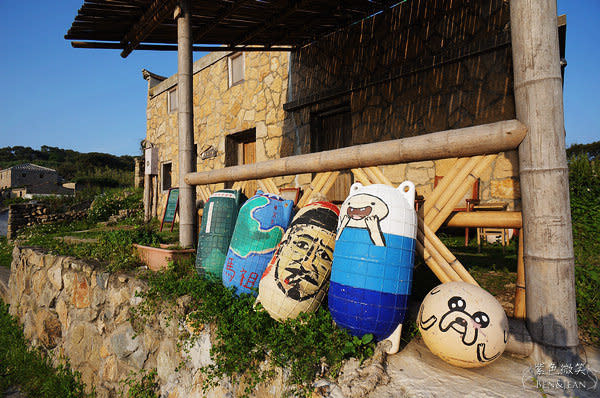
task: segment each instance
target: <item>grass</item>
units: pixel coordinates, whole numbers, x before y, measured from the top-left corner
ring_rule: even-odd
[[[67,363],[62,363],[55,367],[52,366],[49,357],[39,350],[34,348],[28,348],[28,342],[23,335],[21,327],[8,312],[8,306],[0,301],[0,394],[12,386],[16,386],[29,397],[52,398],[60,397],[69,398],[93,396],[84,392],[85,387],[78,372],[73,372]]]
[[[0,236],[0,266],[10,268],[12,260],[12,254],[13,246],[10,244],[5,236]]]

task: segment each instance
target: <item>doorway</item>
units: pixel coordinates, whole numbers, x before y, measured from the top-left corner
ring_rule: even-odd
[[[228,135],[226,137],[225,148],[226,152],[225,163],[225,167],[239,165],[252,164],[256,162],[256,128],[246,130]],[[257,186],[256,182],[250,180],[242,191],[246,196],[251,197],[256,192]],[[225,184],[228,189],[233,185],[233,181]]]

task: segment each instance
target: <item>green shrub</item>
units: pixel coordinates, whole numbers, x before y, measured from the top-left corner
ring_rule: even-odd
[[[12,252],[13,248],[12,244],[10,244],[5,236],[0,236],[0,266],[10,268],[12,260]]]
[[[88,220],[95,222],[108,220],[110,216],[117,214],[121,210],[125,209],[134,210],[142,210],[142,191],[138,189],[133,191],[127,190],[115,190],[103,193],[97,196],[91,206],[88,215]]]
[[[336,376],[343,359],[355,355],[364,359],[372,355],[375,345],[371,335],[356,340],[334,325],[330,314],[323,306],[314,314],[303,314],[297,319],[280,323],[273,320],[259,304],[255,306],[255,297],[244,294],[238,297],[233,291],[224,287],[220,281],[212,281],[199,277],[195,271],[192,261],[171,266],[167,271],[149,274],[149,289],[141,294],[143,302],[133,310],[132,323],[138,328],[142,328],[148,317],[165,308],[173,307],[178,297],[188,294],[192,302],[189,307],[196,309],[186,318],[195,328],[208,323],[214,324],[214,339],[210,353],[214,363],[201,369],[205,376],[203,388],[207,389],[217,384],[222,377],[227,376],[246,386],[245,393],[250,394],[255,386],[273,375],[275,366],[290,369],[289,378],[292,390],[304,395],[311,391],[311,383],[326,368],[329,375]],[[271,367],[265,368],[258,365],[269,356]],[[188,336],[187,344],[192,344],[195,336]]]
[[[579,326],[590,339],[593,344],[600,345],[600,296],[600,159],[596,158],[592,160],[586,155],[578,155],[569,158],[569,173],[570,195],[574,242],[576,290],[578,319]]]
[[[71,370],[67,362],[53,367],[49,358],[39,350],[28,348],[28,341],[24,338],[21,327],[13,317],[9,315],[7,305],[0,301],[0,393],[12,386],[17,386],[30,397],[51,398],[62,397],[66,398],[75,397],[85,397],[90,396],[83,391],[85,387],[81,380],[80,374]]]
[[[148,372],[142,369],[139,373],[131,372],[128,377],[121,382],[121,386],[128,386],[129,388],[127,392],[127,398],[159,398],[158,392],[160,387],[157,380],[157,373],[156,369],[153,369]],[[122,391],[120,396],[123,396]]]

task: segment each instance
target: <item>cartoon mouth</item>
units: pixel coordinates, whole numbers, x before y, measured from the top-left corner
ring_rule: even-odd
[[[372,211],[372,207],[370,206],[366,206],[360,208],[348,207],[347,214],[349,216],[353,219],[355,220],[359,220],[369,216]]]
[[[466,332],[467,324],[466,320],[460,317],[457,317],[454,322],[451,323],[450,327],[456,331],[461,334],[465,334]]]
[[[478,328],[474,327],[470,327],[469,322],[463,317],[453,312],[449,312],[444,315],[440,320],[439,326],[441,331],[444,332],[448,331],[449,329],[453,329],[461,335],[463,344],[469,346],[475,343],[477,339],[478,335]]]

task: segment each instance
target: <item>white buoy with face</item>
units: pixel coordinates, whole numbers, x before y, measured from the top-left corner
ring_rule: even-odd
[[[417,319],[419,329],[427,347],[436,355],[445,361],[456,366],[469,368],[485,366],[499,357],[504,351],[508,337],[508,321],[504,310],[498,301],[489,293],[480,287],[464,282],[451,282],[438,286],[430,291],[422,302]]]

